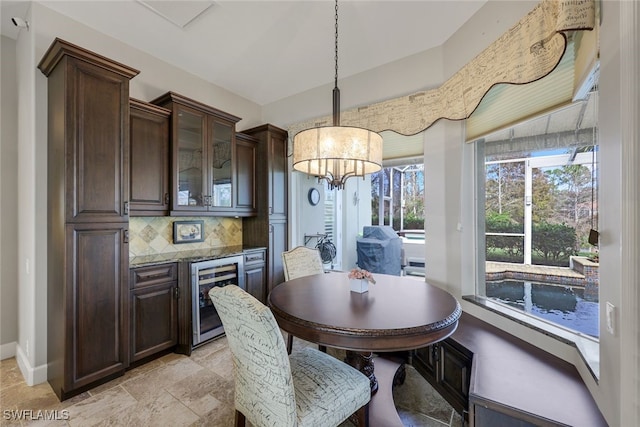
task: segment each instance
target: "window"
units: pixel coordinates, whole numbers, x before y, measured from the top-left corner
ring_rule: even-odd
[[[342,255],[341,247],[342,225],[341,221],[342,215],[341,213],[342,209],[341,197],[338,197],[340,191],[336,189],[329,189],[325,182],[324,191],[324,218],[323,231],[326,236],[324,241],[332,243],[335,248],[336,252],[335,256],[331,262],[325,267],[338,270],[342,269]]]
[[[598,306],[598,254],[596,241],[598,217],[597,190],[598,186],[597,91],[593,91],[584,100],[537,118],[487,136],[476,142],[479,204],[478,213],[479,252],[479,265],[484,267],[478,274],[477,295],[496,304],[500,309],[515,312],[573,333],[595,338],[599,337]]]
[[[372,207],[372,225],[390,225],[397,231],[411,230],[424,232],[424,164],[417,164],[384,168],[379,172],[371,176],[372,183],[371,187]]]
[[[403,249],[402,270],[404,275],[410,275],[425,276],[425,245],[424,222],[424,163],[383,168],[380,172],[371,175],[372,217],[371,225],[384,225],[391,226],[401,236]]]

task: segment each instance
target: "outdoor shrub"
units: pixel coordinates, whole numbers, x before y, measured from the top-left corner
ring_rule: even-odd
[[[575,249],[577,240],[575,228],[569,226],[565,224],[551,224],[543,221],[541,224],[533,224],[532,249],[544,257],[545,261],[552,261],[557,262],[572,255],[576,253]]]
[[[486,235],[487,260],[511,262],[521,262],[524,251],[523,242],[523,238],[519,236],[502,236]],[[523,225],[516,222],[511,219],[508,214],[487,213],[486,219],[486,229],[488,233],[523,233]]]

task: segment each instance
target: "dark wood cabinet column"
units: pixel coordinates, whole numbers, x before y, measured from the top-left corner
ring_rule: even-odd
[[[267,287],[264,291],[265,299],[273,287],[284,281],[284,276],[281,253],[288,249],[288,239],[287,235],[288,221],[288,178],[287,157],[288,135],[286,131],[269,124],[241,131],[258,139],[256,170],[256,192],[257,216],[243,219],[243,244],[247,246],[267,247]]]
[[[48,77],[48,296],[48,380],[58,397],[63,400],[95,385],[122,374],[128,365],[128,281],[129,141],[129,81],[138,71],[60,39],[55,39],[37,67]]]

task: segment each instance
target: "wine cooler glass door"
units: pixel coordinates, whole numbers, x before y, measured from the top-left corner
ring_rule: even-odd
[[[220,335],[224,332],[221,320],[209,296],[209,291],[215,286],[237,285],[244,289],[243,276],[243,257],[230,257],[192,264],[193,298],[193,344],[195,345]]]

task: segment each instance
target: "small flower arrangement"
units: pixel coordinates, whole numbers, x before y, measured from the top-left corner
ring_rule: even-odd
[[[372,274],[368,271],[363,269],[357,268],[353,268],[348,274],[348,278],[351,279],[363,279],[368,281],[369,283],[374,284],[376,283],[375,279],[374,279]]]

